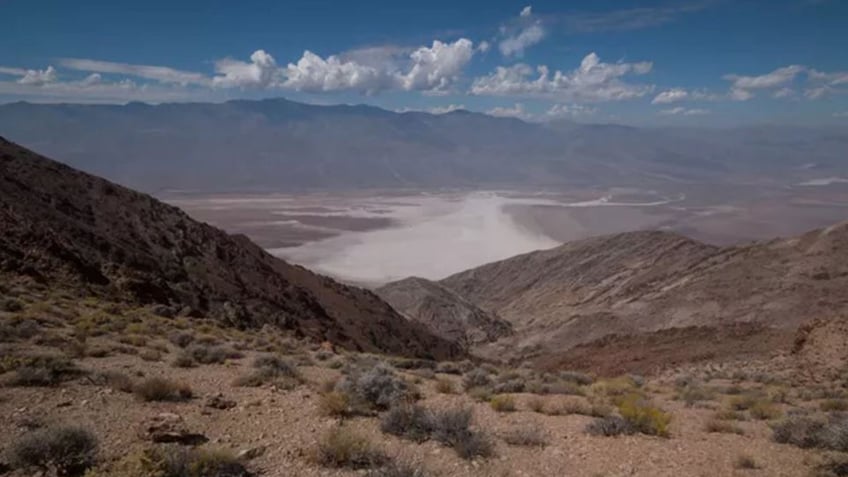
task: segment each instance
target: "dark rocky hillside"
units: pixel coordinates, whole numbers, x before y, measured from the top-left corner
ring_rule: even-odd
[[[512,326],[493,313],[486,312],[450,290],[432,281],[416,277],[406,279],[390,283],[375,291],[396,309],[412,319],[424,324],[435,333],[449,340],[469,345],[494,341],[512,333]]]
[[[273,257],[244,237],[229,235],[213,227],[191,220],[186,214],[147,195],[133,191],[43,157],[0,138],[0,272],[28,277],[56,288],[69,288],[133,303],[163,305],[177,313],[206,316],[239,328],[275,325],[315,339],[325,340],[353,349],[423,357],[447,358],[462,354],[459,346],[433,335],[422,326],[408,321],[371,292],[344,285]]]

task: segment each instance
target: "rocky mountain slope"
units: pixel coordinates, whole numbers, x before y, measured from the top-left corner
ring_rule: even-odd
[[[242,236],[231,236],[211,226],[194,221],[181,211],[152,198],[76,170],[0,139],[0,273],[25,276],[58,288],[69,288],[138,304],[160,304],[185,314],[210,317],[236,327],[259,327],[268,323],[317,339],[326,340],[349,348],[415,356],[448,357],[461,355],[461,348],[406,320],[373,293],[344,285],[273,257]]]
[[[793,330],[807,320],[848,314],[848,222],[793,238],[722,248],[703,244],[676,234],[661,232],[633,232],[581,240],[552,249],[530,253],[486,265],[448,277],[438,283],[483,309],[497,314],[514,326],[515,334],[479,349],[484,355],[520,357],[556,356],[566,350],[614,335],[624,337],[677,328],[710,328],[717,337],[724,326],[753,322],[767,328]]]
[[[393,306],[396,310],[421,323],[443,338],[466,345],[471,345],[494,341],[512,333],[512,326],[493,313],[486,312],[440,284],[419,277],[412,277],[402,280],[393,282],[377,289],[376,293]]]

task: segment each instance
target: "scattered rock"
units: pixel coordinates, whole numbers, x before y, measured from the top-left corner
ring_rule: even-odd
[[[166,318],[173,318],[175,315],[174,309],[166,305],[159,304],[151,306],[150,311],[155,315]]]
[[[142,439],[157,443],[174,443],[193,446],[205,443],[209,440],[205,435],[189,431],[185,426],[182,418],[178,415],[171,413],[162,413],[150,419],[150,420],[143,425],[139,434]]]
[[[238,452],[237,457],[240,460],[251,460],[256,458],[264,454],[266,450],[266,446],[251,447],[253,448],[244,449]]]
[[[221,393],[208,397],[205,406],[207,407],[222,410],[230,409],[236,407],[237,403],[234,400],[226,399]]]

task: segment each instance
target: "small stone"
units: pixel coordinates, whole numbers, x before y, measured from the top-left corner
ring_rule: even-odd
[[[266,446],[251,447],[253,448],[244,449],[237,453],[237,458],[240,460],[251,460],[256,458],[264,454],[266,450]]]

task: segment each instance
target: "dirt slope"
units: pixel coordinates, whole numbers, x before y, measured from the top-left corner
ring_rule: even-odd
[[[611,335],[629,335],[682,327],[718,327],[735,323],[760,323],[768,327],[791,329],[810,319],[844,314],[848,308],[848,224],[843,223],[798,237],[726,248],[717,248],[666,232],[632,232],[577,241],[549,250],[534,252],[487,265],[451,276],[439,283],[484,309],[497,314],[514,325],[516,334],[483,350],[493,356],[505,354],[534,356],[561,351]]]
[[[0,252],[0,271],[16,275],[25,275],[52,286],[79,289],[133,303],[164,304],[187,315],[211,317],[237,327],[257,327],[270,323],[316,339],[327,340],[352,349],[442,358],[461,354],[459,347],[406,320],[371,292],[344,285],[273,257],[242,236],[231,236],[215,228],[192,220],[180,210],[150,197],[76,170],[0,139]]]

